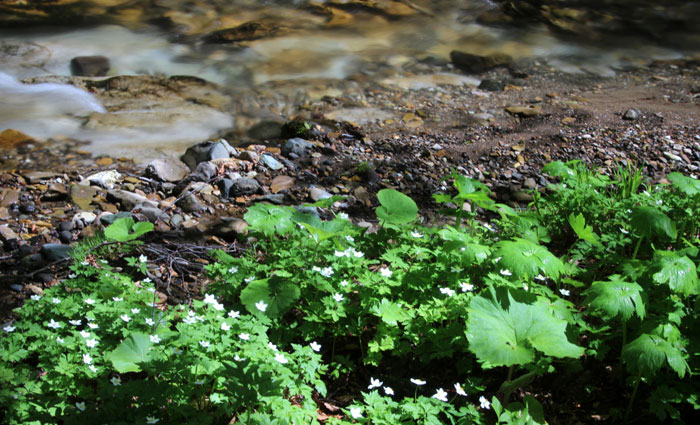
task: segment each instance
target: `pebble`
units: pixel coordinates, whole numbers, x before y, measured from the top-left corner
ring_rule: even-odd
[[[216,159],[230,158],[232,156],[237,156],[237,151],[224,139],[220,139],[216,141],[207,141],[188,148],[181,158],[182,162],[188,166],[190,170],[195,170],[195,169],[199,163]]]
[[[256,194],[261,190],[261,186],[256,179],[248,178],[242,178],[234,181],[229,193],[229,197],[249,195]]]
[[[113,189],[118,181],[122,180],[122,175],[118,171],[114,170],[108,170],[96,173],[87,177],[88,181],[93,184],[107,189]]]
[[[322,199],[325,199],[333,197],[330,193],[323,189],[318,187],[311,187],[309,190],[309,194],[310,198],[314,201],[318,201]]]
[[[42,258],[49,262],[52,262],[60,260],[69,258],[72,249],[69,245],[49,243],[50,244],[45,244],[41,247],[40,252]]]
[[[633,121],[639,119],[641,115],[640,111],[636,109],[627,109],[629,110],[625,111],[622,117],[625,120]]]
[[[284,165],[271,156],[269,155],[264,154],[260,156],[260,161],[269,168],[275,171],[282,169]]]
[[[313,147],[313,144],[303,139],[299,138],[290,138],[281,148],[282,154],[291,158],[291,153],[298,157],[305,156],[309,150]]]
[[[173,158],[166,158],[164,159],[157,159],[150,162],[147,166],[145,171],[146,175],[153,177],[161,181],[172,182],[178,182],[188,175],[189,171],[187,165],[181,161]]]
[[[144,196],[139,194],[119,189],[115,189],[108,191],[108,198],[112,198],[121,204],[123,209],[131,210],[138,205],[141,205],[153,207],[157,207],[158,203],[150,200]]]

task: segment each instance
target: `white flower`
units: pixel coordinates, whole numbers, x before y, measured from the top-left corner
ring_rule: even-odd
[[[231,329],[230,325],[227,324],[229,323],[223,322],[221,324],[221,330],[226,331],[230,330]]]
[[[385,386],[384,388],[385,394],[390,396],[394,395],[394,392],[392,388],[391,387],[387,387]]]
[[[161,340],[160,336],[156,334],[154,335],[149,335],[149,338],[151,342],[156,344],[160,342]]]
[[[112,297],[112,300],[115,302],[119,302],[123,301],[123,298],[121,297]]]
[[[155,424],[160,421],[159,420],[159,419],[154,417],[149,416],[147,417],[146,418],[146,424]]]
[[[268,306],[264,301],[265,300],[261,300],[257,303],[255,303],[255,307],[262,312],[265,312]]]
[[[219,311],[223,311],[224,309],[224,305],[220,303],[216,302],[212,304],[212,306],[215,310]]]
[[[68,323],[75,326],[78,326],[82,324],[82,321],[80,320],[69,320]]]
[[[460,383],[455,383],[454,386],[455,389],[457,394],[463,396],[467,397],[467,394],[463,387],[462,387]]]
[[[378,379],[372,378],[370,378],[370,384],[368,387],[368,389],[378,388],[382,386],[383,384],[383,382]]]
[[[546,277],[540,274],[539,273],[536,277],[535,275],[535,279],[542,281],[545,281],[546,279]]]
[[[458,266],[451,266],[451,273],[459,273],[464,269]]]
[[[341,251],[335,250],[334,253],[334,255],[338,257],[342,257],[349,256],[350,252],[346,251]]]
[[[497,263],[503,258],[501,257],[496,257],[498,258],[494,259],[494,262]]]
[[[111,385],[117,386],[121,385],[121,381],[120,377],[116,376],[115,376],[111,378],[110,381],[113,384]]]
[[[58,304],[62,302],[61,301],[59,298],[53,297],[52,299],[52,303],[54,304]]]
[[[630,234],[628,233],[630,232],[625,229],[621,227],[619,229],[622,234]]]
[[[384,277],[391,277],[393,273],[390,269],[384,267],[380,269],[380,274]]]
[[[206,383],[206,379],[202,378],[201,379],[195,380],[194,383],[196,385],[204,385],[202,384]]]
[[[12,326],[8,324],[9,325],[4,326],[3,329],[4,331],[10,333],[8,332],[12,332],[17,328],[14,326]]]
[[[59,322],[54,321],[54,319],[51,319],[47,326],[53,328],[53,329],[57,329],[62,327],[61,323]]]
[[[96,366],[92,365],[88,365],[90,366],[88,367],[93,373],[97,373],[98,370]]]
[[[42,298],[41,297],[40,295],[32,295],[31,294],[30,299],[34,301],[38,301]]]
[[[95,300],[94,300],[90,298],[86,298],[84,301],[85,303],[89,305],[93,305],[95,304]]]
[[[343,301],[344,297],[343,295],[339,293],[335,293],[333,296],[334,300],[339,303]]]
[[[345,239],[350,242],[354,242],[354,238],[351,236],[347,235],[346,237],[345,235]]]
[[[207,304],[212,304],[217,302],[215,295],[211,294],[205,294],[205,296],[203,302]]]
[[[288,361],[282,353],[277,353],[275,356],[275,360],[280,363],[283,364],[289,363],[288,362]]]
[[[566,297],[570,296],[570,290],[564,289],[560,289],[559,291],[561,294],[562,295]]]
[[[491,224],[486,223],[482,223],[483,226],[487,229],[492,232],[494,232],[496,231],[495,228],[490,225]]]
[[[320,351],[321,347],[321,345],[314,341],[313,340],[310,344],[310,347],[313,351],[318,352]]]
[[[340,282],[340,285],[344,287],[347,286],[348,286],[349,282],[346,280],[344,280]]]
[[[351,407],[350,410],[350,414],[354,419],[358,419],[362,417],[361,408],[359,407]]]
[[[128,323],[131,319],[130,318],[127,314],[124,314],[119,317],[123,320],[123,321]]]
[[[56,341],[59,343],[63,343],[64,341],[65,340],[59,337],[56,337]]]
[[[501,275],[506,276],[512,276],[512,272],[506,269],[501,269],[500,272]]]
[[[254,280],[255,280],[255,276],[249,276],[249,277],[244,279],[245,282],[248,283]]]
[[[232,266],[234,267],[231,267],[228,271],[229,273],[234,274],[238,272],[238,267]]]
[[[426,384],[426,381],[425,381],[418,379],[411,378],[410,381],[411,382],[416,385],[421,386]]]
[[[196,318],[193,316],[189,316],[184,319],[183,320],[184,323],[188,324],[192,324],[196,323]]]
[[[446,402],[448,401],[447,394],[448,393],[441,388],[440,387],[432,397],[441,401]]]
[[[152,283],[152,280],[148,277],[147,277],[142,280],[143,283]],[[149,292],[155,292],[155,288],[148,288]]]
[[[278,350],[277,346],[274,344],[270,342],[268,342],[268,347],[273,351],[277,352]]]
[[[475,287],[471,284],[466,282],[463,282],[459,284],[462,291],[463,292],[469,292],[473,290],[474,288]]]
[[[491,405],[491,403],[483,396],[482,396],[479,398],[480,406],[482,409],[489,409]]]
[[[250,339],[250,335],[247,333],[242,333],[238,335],[240,339],[244,340],[248,340]]]
[[[237,311],[230,311],[228,314],[229,317],[234,318],[234,319],[239,317],[240,315],[241,314]]]
[[[130,310],[132,314],[136,314],[140,313],[140,309],[138,308],[133,308]]]
[[[333,275],[334,273],[333,269],[330,267],[326,267],[320,270],[320,274],[325,277],[329,277]]]
[[[143,255],[140,255],[139,257],[139,261],[142,262],[147,262],[148,260],[147,256]]]
[[[88,323],[88,327],[91,329],[98,329],[99,327],[100,326],[94,323]]]
[[[84,330],[80,332],[80,334],[83,338],[87,338],[90,337],[91,333]]]
[[[343,212],[339,212],[338,214],[338,218],[339,217],[342,219],[348,220],[349,219],[349,215],[347,213]]]
[[[207,341],[201,340],[203,341],[199,341],[199,344],[204,348],[206,348],[210,346],[210,343]]]
[[[98,346],[98,342],[97,340],[93,338],[93,339],[86,340],[86,343],[87,347],[92,348],[94,348],[97,344]]]
[[[524,290],[527,291],[529,291],[529,287],[526,283],[522,283],[524,284],[522,285]]]
[[[414,232],[411,232],[411,236],[415,238],[422,238],[423,236],[424,235],[416,231],[412,231]]]
[[[447,287],[443,288],[440,288],[440,292],[443,294],[448,296],[449,297],[453,296],[455,293],[455,291],[449,288],[445,288]]]
[[[364,257],[364,253],[359,251],[357,251],[353,249],[353,256],[357,258],[361,258]]]
[[[76,402],[75,405],[77,409],[81,411],[85,411],[86,407],[86,406],[85,402]]]
[[[147,318],[146,317],[145,322],[148,326],[153,326],[155,323],[153,319],[151,318]]]
[[[86,364],[91,364],[93,359],[92,358],[88,353],[82,355],[83,361]]]

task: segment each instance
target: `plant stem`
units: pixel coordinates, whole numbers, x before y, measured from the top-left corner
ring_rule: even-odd
[[[513,374],[515,365],[511,365],[508,370],[507,378],[506,382],[510,382],[512,379]],[[508,391],[504,396],[503,405],[504,407],[508,405],[509,398],[511,394],[511,391]]]
[[[644,238],[640,236],[639,240],[638,240],[634,250],[632,259],[635,260],[638,253],[638,251],[641,245],[641,243]]]
[[[633,405],[641,380],[641,374],[637,376],[636,380],[631,397],[625,412],[623,423],[626,424],[628,423],[629,416],[631,412]]]

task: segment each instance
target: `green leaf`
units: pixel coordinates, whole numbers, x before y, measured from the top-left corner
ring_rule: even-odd
[[[584,302],[594,308],[602,311],[608,318],[619,317],[624,321],[628,321],[635,312],[641,320],[645,315],[645,306],[641,297],[642,287],[636,283],[623,281],[619,275],[611,275],[608,281],[600,281],[594,282],[589,289],[584,292],[586,299]]]
[[[150,351],[152,344],[148,335],[143,333],[133,333],[121,342],[121,344],[114,350],[108,356],[116,370],[120,373],[135,372],[141,371],[139,364],[146,362],[150,359],[149,351]]]
[[[267,279],[257,280],[250,282],[240,295],[241,301],[251,313],[258,314],[264,314],[270,317],[277,317],[282,315],[288,311],[300,297],[300,290],[296,285],[280,277],[273,276]],[[267,306],[264,313],[255,305],[262,300]]]
[[[563,263],[555,256],[544,247],[524,239],[517,238],[512,241],[501,241],[494,246],[495,249],[493,255],[501,258],[496,266],[501,269],[506,269],[513,273],[517,278],[533,278],[542,272],[551,278],[556,279],[564,272],[565,268]]]
[[[569,167],[561,161],[554,161],[542,167],[542,172],[550,175],[551,176],[562,178],[564,180],[568,179],[575,176],[574,170]]]
[[[275,234],[284,235],[290,232],[294,228],[294,224],[291,219],[292,213],[291,208],[262,203],[258,203],[248,209],[243,219],[248,223],[251,229],[257,230],[269,237]]]
[[[386,323],[395,327],[400,322],[408,321],[412,318],[411,314],[399,303],[392,302],[385,298],[383,298],[380,303],[373,307],[373,312],[383,320]]]
[[[697,270],[694,262],[686,256],[680,256],[673,252],[658,252],[654,255],[658,256],[655,266],[659,270],[653,276],[654,281],[661,284],[667,283],[672,291],[682,294],[686,296],[699,293],[699,288]]]
[[[508,291],[508,307],[504,308],[496,299],[495,291],[492,291],[493,301],[477,295],[468,306],[467,336],[469,348],[487,368],[499,366],[524,365],[534,361],[536,350],[553,357],[578,357],[583,354],[584,349],[568,342],[565,334],[566,322],[553,316],[546,304],[539,302],[528,304],[515,301]]]
[[[292,216],[293,221],[302,225],[314,238],[318,242],[328,239],[341,234],[350,223],[349,221],[341,219],[336,219],[329,221],[323,221],[317,216],[311,214],[307,214],[299,212],[295,212]]]
[[[418,211],[416,203],[409,197],[393,189],[383,189],[378,192],[377,197],[381,205],[376,210],[376,214],[379,219],[387,223],[398,225],[409,223],[416,220]]]
[[[691,178],[677,172],[673,172],[668,174],[667,178],[671,181],[674,188],[688,195],[692,196],[697,195],[700,191],[700,180]]]
[[[599,247],[603,246],[600,241],[598,235],[594,232],[592,227],[586,225],[585,219],[582,214],[575,215],[571,213],[568,218],[569,223],[574,231],[580,239],[587,241]]]
[[[137,239],[137,238],[153,229],[153,224],[149,222],[140,222],[135,224],[132,218],[127,217],[115,220],[112,224],[107,227],[104,232],[106,239],[119,242],[126,242]]]
[[[686,372],[690,370],[688,365],[683,357],[681,350],[675,347],[663,338],[657,335],[643,334],[636,339],[623,347],[622,356],[623,360],[629,368],[631,373],[640,374],[645,377],[652,377],[666,364],[677,373],[680,378],[683,378]]]
[[[636,233],[649,239],[655,236],[665,237],[672,240],[676,239],[677,233],[675,225],[668,216],[655,207],[645,206],[634,208],[631,215],[631,224]]]

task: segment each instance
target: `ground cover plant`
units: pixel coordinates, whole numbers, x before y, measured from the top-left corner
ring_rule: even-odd
[[[0,394],[5,424],[112,423],[290,424],[294,423],[441,424],[543,424],[552,415],[548,382],[579,382],[590,370],[609,374],[606,382],[583,381],[581,399],[601,401],[604,384],[619,395],[605,403],[607,417],[613,423],[665,421],[682,423],[700,407],[698,385],[692,378],[699,370],[698,278],[700,185],[697,179],[673,173],[666,184],[651,186],[634,169],[621,167],[610,177],[574,162],[549,164],[544,171],[560,180],[522,212],[492,201],[488,186],[454,173],[446,178],[454,188],[434,196],[452,222],[442,226],[421,224],[415,202],[391,188],[379,191],[376,213],[380,228],[374,233],[357,226],[341,214],[321,219],[317,213],[337,200],[332,198],[304,208],[257,204],[244,217],[250,225],[249,247],[240,258],[215,250],[207,270],[213,282],[192,305],[167,305],[159,300],[154,282],[149,279],[150,260],[139,252],[138,238],[152,226],[123,219],[108,227],[104,234],[75,246],[71,277],[26,301],[0,337]]]

